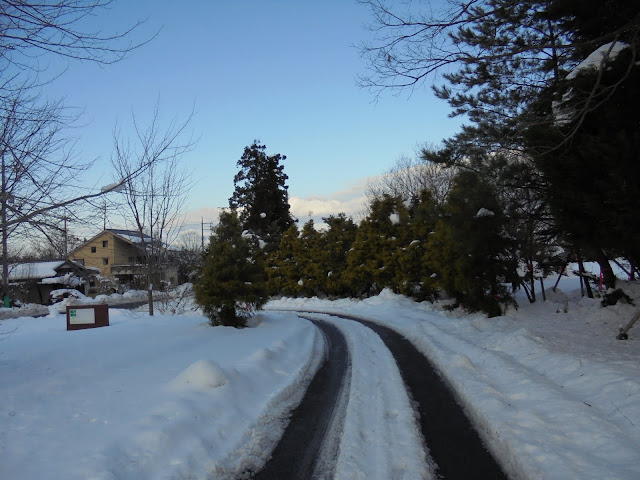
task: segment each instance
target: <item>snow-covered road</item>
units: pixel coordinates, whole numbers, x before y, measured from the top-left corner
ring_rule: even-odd
[[[428,463],[423,441],[415,414],[396,363],[391,353],[379,337],[370,329],[352,321],[326,315],[312,315],[318,318],[336,325],[346,338],[351,359],[351,376],[347,406],[344,415],[343,428],[332,433],[342,437],[333,441],[340,445],[334,468],[336,480],[381,478],[402,480],[436,478]]]

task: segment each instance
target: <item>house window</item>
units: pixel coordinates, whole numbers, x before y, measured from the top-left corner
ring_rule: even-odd
[[[107,258],[103,258],[103,265],[108,265],[109,263],[109,259]]]
[[[131,257],[128,257],[128,263],[133,264],[135,260],[133,256],[129,256]]]
[[[103,242],[102,240],[102,246],[103,248],[107,248],[108,246],[108,240],[104,240]]]
[[[96,253],[96,248],[97,247],[93,246],[91,248],[91,253]]]

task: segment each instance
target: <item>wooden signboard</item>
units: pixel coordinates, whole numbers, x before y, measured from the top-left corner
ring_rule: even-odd
[[[66,307],[67,321],[67,330],[75,330],[100,327],[109,326],[109,322],[108,305],[102,304],[98,304],[96,305],[75,305]]]

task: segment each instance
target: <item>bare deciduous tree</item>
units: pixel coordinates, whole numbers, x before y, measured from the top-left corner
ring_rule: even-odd
[[[111,6],[113,0],[56,0],[44,2],[25,0],[0,0],[0,69],[1,73],[0,91],[12,90],[16,83],[20,88],[24,87],[25,77],[32,81],[34,77],[46,69],[39,60],[46,60],[50,55],[72,59],[90,61],[102,64],[110,64],[120,61],[131,51],[149,42],[157,33],[138,41],[133,39],[133,34],[139,30],[144,21],[136,21],[122,31],[109,33],[101,29],[93,29],[88,26],[90,18]]]
[[[114,152],[111,159],[111,163],[118,177],[125,178],[123,191],[125,211],[123,215],[140,235],[142,247],[146,253],[146,271],[149,306],[149,314],[153,316],[153,280],[159,264],[166,260],[166,247],[179,232],[178,224],[191,182],[189,176],[180,163],[182,155],[193,147],[195,143],[191,137],[185,139],[186,130],[192,118],[191,114],[182,124],[173,120],[166,129],[161,129],[158,106],[156,105],[149,127],[144,129],[139,123],[135,115],[132,115],[135,137],[132,141],[123,137],[119,130],[114,130]]]
[[[35,229],[44,234],[54,236],[56,231],[60,232],[59,222],[49,214],[52,206],[64,203],[73,189],[77,192],[78,185],[75,180],[79,172],[88,168],[91,164],[79,162],[72,154],[72,142],[62,134],[70,119],[59,102],[40,102],[38,98],[30,96],[24,90],[11,97],[0,99],[0,227],[2,238],[3,270],[4,287],[6,292],[8,245],[10,238],[17,237]]]
[[[42,81],[37,78],[47,70],[52,59],[62,58],[90,61],[102,64],[111,64],[124,58],[128,52],[150,41],[155,35],[151,35],[139,41],[132,38],[143,22],[137,21],[121,32],[107,33],[101,28],[90,28],[90,17],[110,6],[112,0],[56,0],[44,2],[25,0],[0,0],[0,146],[1,168],[0,207],[3,260],[3,285],[5,293],[8,280],[8,240],[22,233],[36,231],[52,241],[67,230],[60,225],[74,216],[69,207],[81,201],[105,195],[109,190],[79,195],[78,174],[90,166],[92,162],[83,162],[73,155],[73,142],[61,133],[74,121],[60,101],[41,100],[35,89],[51,79],[52,75]]]
[[[393,167],[374,182],[368,183],[367,194],[370,199],[379,198],[385,194],[401,198],[407,202],[418,198],[423,190],[430,190],[433,200],[438,204],[444,203],[450,191],[455,173],[455,169],[442,166],[420,158],[415,158],[403,156],[398,159]]]

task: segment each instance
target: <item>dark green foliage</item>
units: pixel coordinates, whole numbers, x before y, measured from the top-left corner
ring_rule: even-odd
[[[361,223],[357,231],[355,239],[347,257],[348,270],[344,273],[344,278],[354,295],[365,296],[376,294],[386,287],[393,287],[398,266],[395,256],[399,243],[398,236],[409,219],[408,213],[401,200],[384,194],[381,198],[374,199],[370,208],[370,214]]]
[[[328,296],[337,297],[341,297],[348,296],[351,291],[345,279],[347,268],[347,257],[355,239],[358,226],[349,218],[343,212],[335,216],[332,215],[323,219],[329,228],[323,232],[319,240],[319,252],[321,257],[320,262],[323,267],[324,291]]]
[[[251,146],[245,148],[242,156],[237,163],[240,170],[234,178],[235,191],[229,201],[231,209],[239,211],[240,219],[244,230],[249,230],[253,232],[266,242],[267,252],[277,248],[283,232],[295,223],[290,213],[286,181],[288,177],[284,172],[284,168],[281,162],[285,160],[286,156],[278,154],[267,156],[266,147],[255,140]]]
[[[303,275],[299,281],[302,295],[307,297],[321,295],[325,290],[324,285],[326,278],[325,267],[321,253],[320,246],[321,233],[315,229],[314,221],[312,219],[305,223],[299,237],[301,250],[298,256],[300,267]]]
[[[261,255],[255,255],[258,247],[252,239],[243,237],[240,221],[234,212],[222,212],[219,224],[215,229],[205,254],[205,263],[201,274],[194,286],[196,300],[212,324],[239,327],[245,326],[247,318],[256,310],[262,307],[267,299],[264,271]]]
[[[545,269],[554,253],[547,251],[539,259],[532,253],[545,237],[568,244],[569,249],[580,250],[600,264],[607,287],[616,285],[608,259],[623,256],[636,266],[640,260],[640,223],[635,212],[639,203],[639,119],[640,63],[640,2],[633,0],[525,0],[485,0],[474,2],[451,2],[445,14],[425,7],[417,1],[391,6],[376,2],[367,2],[379,27],[378,44],[364,49],[374,66],[370,85],[391,88],[423,82],[429,73],[441,71],[444,84],[435,88],[437,95],[451,105],[453,115],[465,115],[469,122],[428,159],[471,169],[499,180],[503,172],[489,170],[496,156],[510,156],[514,167],[527,164],[528,179],[520,175],[521,187],[508,186],[497,195],[504,198],[516,193],[528,203],[526,214],[504,203],[505,213],[514,218],[507,227],[517,242],[517,255],[528,267]],[[594,51],[612,42],[629,46],[620,52],[612,50],[610,59],[576,75],[570,73]],[[537,210],[545,219],[552,213],[556,220],[545,225],[531,220]],[[523,279],[531,285],[532,277]]]
[[[567,253],[559,244],[559,232],[550,210],[546,195],[546,183],[530,161],[508,161],[497,156],[495,163],[501,163],[491,167],[497,181],[496,188],[503,210],[505,221],[504,227],[508,238],[512,239],[510,252],[519,262],[519,283],[532,303],[536,300],[536,279],[557,271],[562,268],[567,257]]]
[[[568,84],[564,101],[559,108],[572,120],[547,128],[531,128],[529,141],[538,166],[549,183],[548,198],[558,223],[574,246],[593,258],[604,257],[603,251],[626,258],[636,265],[640,262],[640,223],[637,212],[640,201],[640,73],[640,66],[630,68],[632,49],[625,49],[604,69],[600,78],[596,71],[585,71]],[[591,108],[586,107],[592,95],[599,97],[607,95],[607,101],[593,104]],[[605,257],[601,263],[604,273],[609,266]],[[613,287],[616,278],[612,278],[604,283]]]
[[[437,277],[443,289],[467,309],[471,311],[483,311],[491,316],[501,315],[501,303],[514,303],[506,286],[516,280],[516,261],[510,254],[512,243],[506,234],[504,226],[505,220],[502,209],[492,186],[475,173],[466,170],[457,175],[446,207],[444,220],[438,223],[435,234],[430,238],[428,259],[433,265],[437,273]]]
[[[269,292],[273,295],[302,296],[347,296],[349,292],[342,277],[347,267],[346,262],[347,253],[353,241],[357,227],[352,220],[343,214],[324,219],[329,228],[322,232],[317,231],[312,220],[308,221],[300,232],[294,225],[284,233],[279,248],[269,255],[267,271]]]
[[[283,234],[278,248],[270,253],[267,258],[267,282],[268,290],[271,295],[281,295],[293,297],[297,297],[301,292],[299,281],[302,277],[302,270],[299,264],[299,258],[301,251],[300,247],[299,232],[295,224],[288,229]]]
[[[289,228],[282,237],[279,248],[269,256],[267,273],[269,278],[268,282],[269,290],[272,294],[278,294],[290,296],[312,296],[324,293],[323,272],[325,267],[320,257],[319,242],[321,235],[315,228],[313,220],[309,220],[299,233],[295,225]]]
[[[394,280],[395,288],[397,292],[421,301],[426,300],[434,300],[437,296],[437,292],[435,280],[435,271],[426,257],[429,236],[433,233],[438,216],[438,210],[435,205],[431,193],[425,189],[418,198],[413,201],[409,211],[410,221],[399,227],[398,238],[398,248],[395,254],[395,259],[397,266]]]
[[[572,51],[574,60],[581,61],[597,48],[617,37],[619,40],[630,43],[637,32],[640,8],[636,0],[586,0],[578,2],[571,0],[555,0],[549,5],[550,17],[562,24],[562,29],[571,32],[573,45]]]

